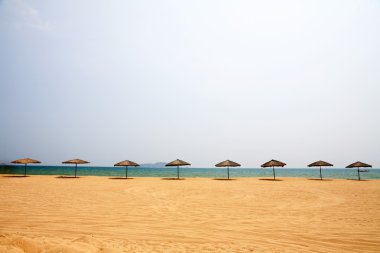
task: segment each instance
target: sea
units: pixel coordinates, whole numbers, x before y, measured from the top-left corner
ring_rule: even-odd
[[[154,168],[148,167],[128,167],[128,177],[156,177],[160,178],[173,177],[177,176],[177,167]],[[180,177],[187,178],[227,178],[227,168],[202,168],[180,167]],[[77,176],[93,176],[116,177],[125,177],[125,167],[108,167],[82,166],[78,165],[77,172]],[[27,165],[27,175],[44,175],[67,176],[74,175],[74,166],[53,166]],[[276,178],[286,177],[305,178],[319,178],[319,168],[275,168]],[[238,178],[249,177],[253,178],[268,177],[273,177],[272,168],[230,168],[230,178]],[[322,168],[322,172],[323,178],[358,179],[357,169],[335,168]],[[16,174],[24,175],[24,165],[2,165],[0,168],[0,174]],[[360,172],[361,179],[380,179],[380,169],[369,168],[367,172]],[[367,170],[367,168],[361,168],[361,170]]]

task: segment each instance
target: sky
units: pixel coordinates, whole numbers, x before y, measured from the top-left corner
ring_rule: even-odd
[[[176,0],[103,1],[85,0],[48,1],[40,0],[0,0],[0,161],[6,162],[25,157],[37,159],[46,165],[57,165],[65,160],[76,158],[88,160],[95,166],[107,166],[126,159],[140,163],[169,162],[178,158],[190,162],[193,167],[212,167],[218,162],[228,159],[241,163],[243,167],[257,167],[271,159],[283,161],[293,168],[302,167],[317,160],[324,160],[342,167],[359,160],[380,168],[380,0],[317,0],[313,1],[253,0],[196,0],[192,1]]]

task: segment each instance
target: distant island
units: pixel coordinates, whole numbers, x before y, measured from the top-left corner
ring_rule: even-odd
[[[164,162],[158,162],[154,163],[148,163],[140,164],[141,167],[156,168],[161,168],[166,167],[164,166],[168,163]]]

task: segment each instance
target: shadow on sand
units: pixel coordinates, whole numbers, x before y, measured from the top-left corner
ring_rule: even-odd
[[[285,180],[277,179],[264,178],[260,178],[259,180],[266,181],[283,181]]]
[[[23,178],[30,177],[28,175],[24,176],[26,175],[6,175],[2,177],[15,178]]]
[[[66,179],[70,179],[79,178],[81,177],[69,176],[58,176],[55,178]]]
[[[213,180],[224,181],[233,181],[238,179],[233,179],[229,178],[231,179],[223,178],[213,178]]]
[[[371,180],[363,179],[359,179],[361,180],[355,179],[348,179],[346,180],[357,181],[369,181]]]
[[[322,180],[318,178],[309,178],[306,180],[319,181],[334,181],[331,179],[322,179]]]
[[[161,180],[185,180],[185,178],[161,178]]]
[[[113,177],[108,179],[117,180],[128,180],[133,179],[135,178],[127,177],[129,178],[123,177]]]

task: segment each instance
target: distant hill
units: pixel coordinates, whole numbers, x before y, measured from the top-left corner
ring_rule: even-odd
[[[141,167],[156,168],[161,168],[166,167],[164,166],[168,163],[164,162],[158,162],[154,163],[148,163],[140,164]]]

